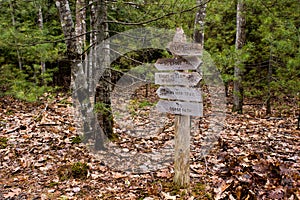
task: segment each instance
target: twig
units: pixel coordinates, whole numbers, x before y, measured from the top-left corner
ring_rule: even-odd
[[[40,127],[41,126],[59,126],[61,124],[56,124],[46,123],[42,123],[44,124],[40,124],[36,125]]]
[[[178,12],[171,12],[159,17],[148,20],[141,22],[129,22],[119,21],[113,20],[115,21],[104,21],[104,23],[114,23],[124,25],[142,25],[149,24],[149,23],[157,21],[162,19],[173,15],[180,14],[192,11],[197,8],[202,6],[208,3],[210,0],[207,1],[201,4],[185,10]]]
[[[7,132],[5,133],[8,134],[21,130],[26,130],[28,126],[29,126],[37,119],[41,117],[39,116],[43,115],[41,114],[46,111],[48,107],[48,104],[46,104],[45,108],[35,117],[34,118],[35,120],[33,120],[31,119],[28,124],[24,125],[20,125],[20,126],[14,129]]]
[[[12,130],[5,133],[5,134],[9,134],[20,130],[26,130],[27,127],[24,125],[20,125],[20,126]]]

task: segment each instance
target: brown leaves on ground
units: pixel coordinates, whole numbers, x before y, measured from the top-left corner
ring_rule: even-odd
[[[38,103],[26,103],[7,97],[1,97],[0,103],[0,199],[143,199],[147,200],[160,199],[234,199],[238,200],[263,199],[284,199],[293,200],[300,199],[300,141],[300,132],[296,130],[296,119],[293,115],[281,118],[259,118],[248,115],[237,115],[229,113],[217,144],[205,158],[199,156],[196,150],[201,147],[201,142],[195,140],[192,145],[195,151],[191,151],[191,187],[185,190],[172,184],[173,170],[172,165],[157,171],[140,174],[126,173],[112,170],[94,157],[80,141],[71,103],[71,99],[63,96],[58,96],[52,100],[45,100]],[[133,146],[144,147],[140,140],[135,140],[136,145],[130,144],[123,147],[129,149]],[[208,127],[204,117],[199,125],[203,131]],[[170,139],[173,129],[168,127],[166,135],[163,139]]]
[[[260,119],[252,117],[248,115],[231,115],[227,117],[227,125],[219,140],[219,149],[216,150],[215,156],[208,156],[210,161],[216,165],[212,167],[215,177],[215,184],[220,185],[214,189],[216,195],[215,199],[299,199],[300,177],[300,151],[299,146],[300,132],[295,130],[296,119],[290,118],[274,118]]]

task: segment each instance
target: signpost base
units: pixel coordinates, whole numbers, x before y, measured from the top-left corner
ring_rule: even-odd
[[[177,185],[181,187],[188,188],[190,184],[190,167],[189,163],[190,153],[190,116],[178,115],[175,118],[175,155],[174,172],[175,170],[174,181],[175,185]]]

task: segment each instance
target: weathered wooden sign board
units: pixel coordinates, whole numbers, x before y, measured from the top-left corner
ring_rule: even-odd
[[[159,97],[165,99],[181,100],[186,101],[202,102],[202,98],[201,91],[195,88],[177,87],[160,86],[156,92]]]
[[[173,41],[168,45],[168,49],[173,53],[177,55],[183,56],[184,55],[192,56],[201,55],[202,53],[202,46],[200,44],[196,43],[190,43],[176,42]]]
[[[198,68],[202,61],[197,57],[193,56],[192,57],[182,58],[183,57],[177,58],[162,58],[157,60],[155,64],[155,67],[159,70],[194,70]]]
[[[201,79],[202,78],[199,73],[195,72],[180,72],[174,71],[176,72],[167,72],[155,73],[155,84],[164,85],[176,85],[191,86],[195,86]]]
[[[175,101],[159,100],[157,107],[160,112],[176,114],[180,115],[197,116],[202,116],[203,114],[203,104],[194,102],[189,102]]]

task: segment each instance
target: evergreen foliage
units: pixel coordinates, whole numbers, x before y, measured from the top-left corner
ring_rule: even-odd
[[[46,68],[62,58],[65,47],[61,42],[54,42],[62,39],[59,23],[55,18],[57,18],[57,11],[52,3],[44,0],[32,1],[10,0],[12,1],[0,1],[0,8],[1,13],[0,20],[0,50],[1,54],[0,59],[0,71],[1,95],[6,94],[12,95],[23,100],[30,101],[36,101],[43,93],[55,90],[50,85],[52,82],[52,75],[56,68],[51,67],[43,74],[41,70],[41,62],[47,63]],[[38,24],[38,7],[42,5],[44,24],[43,29],[40,28]]]
[[[24,66],[24,68],[28,70],[22,70],[15,68],[10,65],[1,66],[0,73],[6,76],[1,76],[0,81],[2,89],[2,93],[0,95],[11,95],[19,99],[31,102],[37,101],[44,93],[49,92],[53,92],[56,87],[47,86],[48,83],[52,81],[52,76],[53,70],[48,70],[45,74],[36,73],[39,69],[40,65],[34,65],[32,70],[30,66]]]
[[[300,31],[299,27],[300,23],[300,6],[299,1],[293,0],[276,1],[272,0],[263,1],[259,0],[254,1],[246,0],[246,27],[247,31],[246,40],[246,44],[243,48],[241,54],[236,55],[234,47],[236,23],[235,22],[235,14],[236,1],[225,1],[213,1],[208,4],[207,13],[205,34],[206,38],[205,43],[205,47],[211,54],[222,74],[225,83],[230,83],[233,79],[233,67],[237,56],[242,59],[244,66],[243,70],[244,74],[244,90],[246,96],[258,98],[261,104],[266,104],[270,94],[275,101],[285,102],[287,98],[292,99],[296,97],[299,92],[300,64],[299,60],[300,42]],[[269,80],[268,73],[272,73]]]
[[[280,1],[270,0],[246,0],[246,44],[238,55],[234,48],[236,28],[236,1],[223,0],[225,1],[209,1],[206,11],[207,11],[205,27],[205,48],[212,56],[222,74],[225,83],[229,87],[233,80],[233,67],[237,57],[242,60],[244,76],[243,84],[246,96],[256,98],[264,105],[269,99],[274,101],[283,102],[288,99],[294,101],[299,94],[300,82],[300,5],[298,0],[284,0]],[[66,57],[66,49],[60,23],[57,9],[53,0],[41,0],[33,1],[13,0],[5,1],[1,0],[0,5],[0,81],[2,94],[11,94],[19,98],[32,101],[44,92],[50,90],[51,75],[58,62],[63,61]],[[167,1],[139,0],[131,1],[117,0],[108,2],[108,10],[109,32],[110,36],[129,29],[144,26],[151,26],[160,28],[173,29],[178,26],[182,26],[188,37],[192,37],[196,8],[196,1],[183,0],[177,1],[173,0]],[[135,60],[146,63],[153,62],[163,54],[167,56],[167,52],[145,49],[144,51],[132,52],[114,62],[113,66],[120,70],[128,71],[133,67],[141,64],[134,61]],[[38,10],[41,6],[43,17],[43,29],[38,26]],[[47,73],[42,74],[40,67],[41,62],[46,63]],[[74,14],[76,1],[73,0],[69,3]],[[87,6],[87,13],[89,18],[89,10]],[[87,42],[90,37],[87,33]]]

